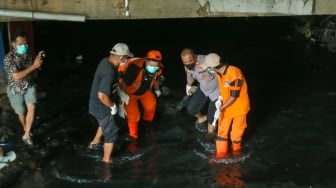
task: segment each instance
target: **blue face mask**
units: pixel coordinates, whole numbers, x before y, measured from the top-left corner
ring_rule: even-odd
[[[153,73],[152,74],[157,72],[159,68],[159,67],[156,66],[146,65],[146,69],[149,73]]]
[[[16,52],[21,55],[23,55],[27,53],[28,51],[28,45],[27,44],[24,44],[16,46]]]

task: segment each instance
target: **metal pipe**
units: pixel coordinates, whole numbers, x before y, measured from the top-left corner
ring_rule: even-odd
[[[0,9],[0,16],[5,16],[23,18],[37,19],[46,20],[53,20],[66,21],[70,21],[85,22],[85,16],[81,15],[62,14],[48,13],[39,12],[25,11],[18,11],[14,10]]]
[[[129,16],[129,4],[128,0],[125,0],[125,16]]]

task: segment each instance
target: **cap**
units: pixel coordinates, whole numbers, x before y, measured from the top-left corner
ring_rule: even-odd
[[[126,56],[133,57],[134,55],[133,53],[129,51],[129,48],[127,44],[123,43],[118,43],[114,45],[110,52],[112,54],[123,56],[128,55]]]
[[[162,60],[162,56],[160,51],[156,50],[151,50],[147,52],[147,54],[146,58],[151,59],[158,61],[161,61]]]
[[[219,65],[220,63],[220,56],[218,54],[214,53],[209,53],[209,54],[205,56],[204,66],[207,67],[215,67]]]

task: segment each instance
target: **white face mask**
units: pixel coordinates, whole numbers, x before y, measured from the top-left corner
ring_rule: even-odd
[[[120,62],[120,65],[118,66],[123,66],[127,63],[124,61]]]
[[[208,69],[209,72],[213,74],[217,73],[212,69]]]

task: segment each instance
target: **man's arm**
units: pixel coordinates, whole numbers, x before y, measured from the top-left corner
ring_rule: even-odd
[[[41,57],[42,53],[44,53],[44,51],[40,51],[34,60],[33,64],[27,68],[21,71],[14,73],[13,74],[13,78],[16,80],[20,80],[26,77],[30,74],[37,69],[41,67],[43,61]]]
[[[232,104],[235,100],[236,98],[231,96],[225,101],[223,101],[223,105],[222,103],[220,110],[222,110],[226,108]]]
[[[235,79],[234,81],[230,83],[230,97],[225,101],[223,101],[223,103],[221,107],[221,110],[223,110],[223,109],[228,107],[232,104],[234,103],[235,99],[239,97],[240,93],[240,89],[242,85],[243,81],[242,79]]]
[[[114,102],[110,100],[109,96],[104,93],[100,92],[98,92],[98,97],[101,102],[106,106],[110,108],[111,107],[114,105]]]

